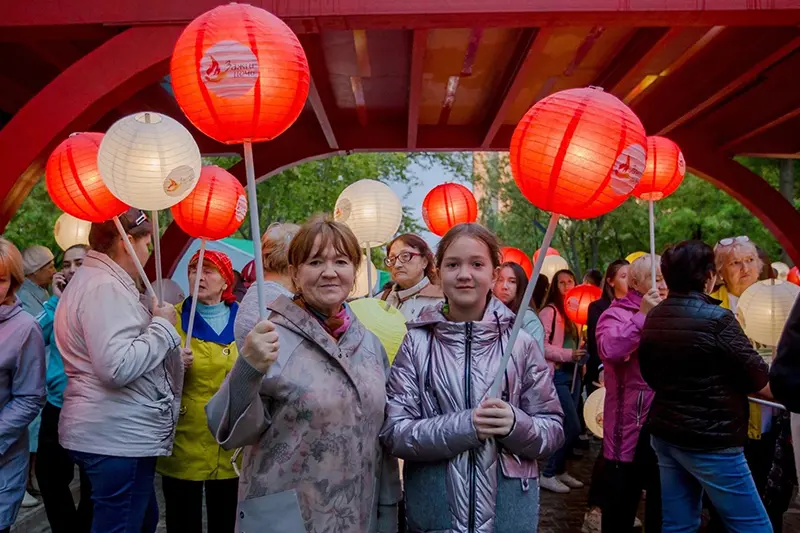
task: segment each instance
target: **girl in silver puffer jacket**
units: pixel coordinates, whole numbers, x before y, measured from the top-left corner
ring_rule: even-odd
[[[387,417],[380,438],[390,453],[404,460],[407,523],[410,532],[465,533],[530,533],[538,530],[538,459],[553,453],[563,442],[562,412],[545,359],[539,347],[527,333],[521,331],[505,373],[501,399],[487,397],[516,316],[490,293],[501,260],[496,237],[478,224],[464,224],[454,227],[441,241],[436,256],[446,302],[423,310],[417,320],[408,323],[409,331],[395,359],[388,385]]]

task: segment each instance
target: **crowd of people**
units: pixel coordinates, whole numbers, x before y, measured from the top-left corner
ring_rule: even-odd
[[[0,237],[0,533],[8,533],[22,505],[43,504],[53,532],[155,532],[159,518],[156,475],[161,477],[167,532],[203,532],[204,517],[210,533],[261,530],[280,532],[393,533],[398,532],[509,533],[537,531],[541,488],[562,495],[590,484],[583,532],[630,532],[644,497],[643,525],[646,533],[698,531],[704,506],[710,515],[709,531],[756,533],[779,531],[796,482],[790,413],[749,402],[750,396],[776,400],[800,412],[800,306],[794,308],[770,373],[765,349],[748,340],[736,315],[738,299],[755,281],[775,275],[748,237],[725,238],[712,247],[696,240],[680,243],[655,256],[613,261],[604,273],[589,270],[582,281],[602,287],[602,297],[590,305],[586,327],[573,323],[565,309],[565,296],[579,281],[569,269],[531,280],[517,263],[502,263],[498,237],[477,223],[454,226],[433,251],[419,235],[399,235],[384,250],[392,279],[375,297],[401,310],[409,329],[391,365],[379,338],[360,321],[347,304],[364,256],[348,226],[316,216],[303,224],[272,224],[262,238],[267,320],[262,320],[254,271],[235,272],[228,256],[215,250],[191,257],[188,268],[191,295],[162,282],[155,295],[147,293],[113,221],[92,225],[88,244],[66,249],[56,272],[54,254],[40,245],[20,251]],[[570,459],[582,453],[590,437],[581,413],[586,395],[604,387],[603,447],[589,480],[570,472]],[[119,218],[139,262],[149,259],[153,228],[145,214],[133,208]],[[499,368],[517,314],[523,323],[506,368]],[[70,489],[77,468],[81,496],[76,507]],[[498,398],[488,394],[496,375],[503,376]],[[529,283],[535,283],[530,302],[523,298]]]

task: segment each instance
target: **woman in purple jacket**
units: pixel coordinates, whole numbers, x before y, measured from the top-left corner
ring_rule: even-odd
[[[597,347],[604,366],[606,394],[604,408],[603,433],[603,451],[606,462],[606,497],[602,512],[602,530],[612,532],[631,531],[643,490],[647,490],[645,529],[648,533],[661,532],[661,502],[659,474],[656,456],[650,445],[650,437],[644,426],[654,394],[642,378],[637,353],[646,314],[667,295],[667,287],[657,266],[656,287],[652,287],[651,270],[651,258],[649,254],[634,261],[629,268],[628,276],[630,289],[625,297],[614,301],[599,319],[596,330]],[[656,255],[656,260],[660,265],[660,258]]]

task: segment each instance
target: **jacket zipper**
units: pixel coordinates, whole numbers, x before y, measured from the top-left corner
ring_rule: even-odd
[[[476,458],[475,449],[469,450],[469,459],[468,464],[470,485],[469,488],[469,511],[468,530],[470,533],[475,530],[476,514]],[[471,322],[466,324],[465,355],[465,395],[466,405],[468,409],[472,409],[471,370],[471,356],[472,334],[473,326]]]
[[[643,392],[639,391],[637,399],[637,403],[636,420],[637,427],[641,427],[642,410],[643,404]]]

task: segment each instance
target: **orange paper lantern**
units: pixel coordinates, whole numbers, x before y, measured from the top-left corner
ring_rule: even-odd
[[[262,9],[245,4],[231,4],[217,7],[199,16],[186,27],[176,43],[170,67],[172,86],[177,102],[188,118],[199,130],[214,139],[227,144],[272,140],[294,123],[305,105],[309,89],[310,76],[307,60],[301,44],[290,28],[277,17]]]
[[[510,145],[510,162],[513,176],[522,194],[535,206],[552,213],[579,219],[595,217],[611,211],[627,199],[639,182],[646,163],[646,137],[644,128],[636,115],[620,100],[598,88],[590,87],[560,91],[541,100],[530,109],[516,127]]]
[[[67,213],[78,219],[97,223],[106,221],[126,211],[128,206],[112,195],[102,180],[97,165],[97,156],[100,143],[104,135],[100,133],[74,133],[57,146],[48,159],[46,167],[46,185],[53,203]]]
[[[789,270],[787,277],[787,281],[788,281],[796,285],[800,285],[800,271],[796,265]]]
[[[599,299],[602,295],[602,290],[598,287],[587,284],[581,284],[573,288],[565,294],[564,307],[567,316],[575,323],[582,326],[587,324],[588,320],[588,309],[590,304]]]
[[[647,162],[641,179],[633,194],[638,198],[648,201],[657,201],[667,197],[675,191],[684,179],[686,168],[685,159],[678,145],[667,138],[656,136],[649,136],[647,140]]]
[[[555,249],[551,247],[548,247],[546,254],[546,258],[548,256],[560,256],[560,253]],[[537,261],[541,248],[536,250],[533,257],[533,262],[535,263]]]
[[[516,263],[522,267],[529,279],[532,277],[533,265],[530,259],[523,251],[518,248],[512,247],[505,247],[501,249],[502,257],[502,263],[511,262]]]
[[[471,223],[477,221],[477,203],[472,192],[462,185],[454,183],[446,183],[434,187],[425,197],[422,207],[422,215],[425,222],[430,231],[438,236],[442,236],[451,228],[462,223]]]
[[[202,168],[198,183],[191,193],[183,200],[171,208],[174,220],[182,230],[192,237],[208,240],[216,240],[228,237],[238,229],[247,214],[247,202],[243,186],[234,176],[218,166],[206,166]]]

